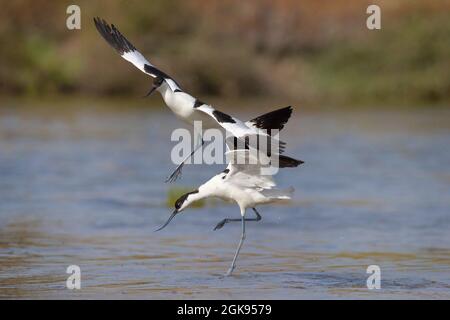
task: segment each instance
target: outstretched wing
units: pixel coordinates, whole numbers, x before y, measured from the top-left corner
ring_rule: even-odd
[[[227,114],[215,109],[211,106],[197,100],[194,105],[194,109],[209,116],[221,127],[230,133],[239,140],[241,144],[241,148],[252,148],[257,149],[270,156],[272,149],[276,151],[276,153],[281,153],[284,151],[285,143],[276,139],[259,129],[247,125],[247,124],[240,120]],[[236,147],[231,147],[229,143],[231,140],[227,139],[227,145],[229,149],[236,149]]]
[[[288,121],[292,113],[292,106],[281,108],[267,113],[250,120],[245,123],[246,125],[254,127],[254,128],[268,130],[272,129],[283,130],[284,126]]]
[[[94,18],[95,26],[100,34],[123,58],[131,63],[140,70],[154,78],[159,77],[164,78],[170,86],[172,90],[180,89],[180,87],[176,81],[171,77],[154,66],[136,49],[132,43],[127,40],[113,24],[109,25],[106,21],[98,17]]]
[[[256,131],[250,128],[242,121],[220,111],[215,109],[211,106],[203,103],[201,104],[197,103],[194,107],[196,111],[199,111],[211,117],[215,121],[216,121],[218,125],[222,127],[238,138],[241,138],[247,135],[254,134]]]
[[[226,178],[228,181],[240,186],[248,188],[261,189],[270,189],[276,186],[276,185],[271,175],[262,175],[261,168],[266,167],[252,151],[248,150],[232,150],[225,153],[228,159],[229,163],[227,167],[228,171]]]
[[[271,175],[266,175],[262,174],[261,170],[264,166],[255,156],[250,150],[234,150],[226,152],[226,154],[230,161],[227,169],[222,173],[226,174],[220,178],[222,179],[226,179],[228,182],[243,188],[255,190],[264,196],[269,202],[275,200],[286,200],[291,199],[294,189],[291,187],[287,189],[282,189],[276,188],[276,185]]]

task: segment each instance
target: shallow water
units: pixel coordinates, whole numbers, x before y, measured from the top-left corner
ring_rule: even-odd
[[[159,298],[288,299],[307,298],[368,299],[403,298],[450,299],[450,158],[450,112],[441,110],[420,111],[308,112],[298,109],[281,136],[288,144],[288,153],[306,161],[302,168],[282,170],[276,178],[280,186],[295,186],[297,192],[289,205],[260,207],[262,222],[247,224],[247,236],[234,277],[222,277],[229,266],[240,234],[240,226],[230,224],[218,231],[211,230],[223,217],[240,216],[234,204],[209,201],[205,207],[185,211],[160,233],[153,232],[167,217],[171,210],[166,205],[169,186],[163,182],[173,166],[170,162],[170,133],[181,124],[165,109],[96,110],[82,109],[78,111],[58,112],[56,107],[39,112],[5,106],[0,112],[0,298]],[[182,179],[175,184],[194,188],[222,169],[223,165],[186,166]],[[77,264],[81,269],[81,290],[66,290],[66,267]],[[381,290],[367,290],[366,267],[373,264],[381,267]]]

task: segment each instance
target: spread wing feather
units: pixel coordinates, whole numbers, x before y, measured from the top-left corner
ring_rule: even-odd
[[[176,81],[172,77],[160,70],[148,61],[136,48],[113,24],[109,25],[106,21],[98,17],[94,18],[94,23],[99,33],[108,43],[111,46],[126,60],[131,63],[140,70],[153,78],[160,77],[164,78],[172,89],[173,90],[180,89],[180,87]]]

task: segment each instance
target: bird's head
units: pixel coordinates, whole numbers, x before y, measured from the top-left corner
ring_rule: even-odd
[[[149,96],[156,90],[161,86],[164,81],[164,78],[160,76],[156,76],[153,80],[152,88],[150,90],[145,97],[147,97]]]
[[[177,214],[181,212],[188,207],[194,202],[198,200],[199,200],[198,190],[195,190],[184,194],[177,199],[174,205],[174,210],[166,222],[166,223],[156,230],[157,231],[158,231],[166,227]]]

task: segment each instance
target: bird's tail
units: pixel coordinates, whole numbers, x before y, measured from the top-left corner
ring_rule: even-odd
[[[295,190],[292,186],[286,189],[278,189],[276,188],[263,190],[262,192],[264,195],[272,200],[290,200]]]
[[[279,167],[279,168],[296,167],[304,163],[304,161],[295,159],[287,156],[281,155],[280,154],[278,159]]]

